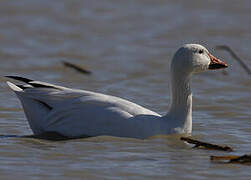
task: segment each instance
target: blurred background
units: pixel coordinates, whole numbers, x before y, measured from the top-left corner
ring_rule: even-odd
[[[198,1],[154,0],[108,0],[104,1],[92,0],[74,0],[70,1],[62,0],[1,0],[0,5],[0,84],[1,88],[0,99],[0,134],[9,135],[24,135],[32,133],[18,100],[6,85],[4,75],[18,75],[69,87],[90,90],[117,96],[130,100],[162,114],[166,114],[170,100],[169,91],[169,63],[176,50],[185,43],[199,43],[205,46],[215,56],[230,64],[226,74],[221,71],[204,73],[194,76],[192,85],[194,98],[193,111],[193,136],[216,143],[233,145],[239,153],[249,153],[251,146],[251,118],[251,78],[227,52],[216,50],[215,45],[228,45],[251,67],[251,35],[250,12],[251,2],[247,0],[239,1],[227,0]],[[89,179],[120,178],[148,179],[157,178],[189,179],[213,178],[246,179],[251,173],[245,166],[223,166],[216,164],[210,164],[208,157],[211,152],[192,150],[182,143],[175,141],[170,137],[154,140],[134,140],[123,138],[100,137],[92,139],[57,142],[17,138],[0,138],[0,176],[5,179],[18,177],[41,179],[48,178],[59,179],[78,179],[85,178]],[[66,61],[77,64],[91,71],[90,77],[63,66],[62,61]]]

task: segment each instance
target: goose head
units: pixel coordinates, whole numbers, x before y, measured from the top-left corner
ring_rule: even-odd
[[[208,70],[220,69],[228,67],[226,63],[211,55],[207,49],[201,45],[197,44],[185,44],[180,48],[178,49],[173,58],[171,64],[171,72],[181,74],[190,75],[190,74],[202,72]]]

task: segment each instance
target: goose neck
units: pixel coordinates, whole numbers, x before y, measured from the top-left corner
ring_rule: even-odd
[[[176,123],[176,127],[185,133],[191,133],[192,127],[192,94],[190,86],[190,82],[191,76],[189,75],[185,76],[184,74],[183,76],[179,74],[178,75],[172,74],[171,81],[171,102],[169,112],[167,115],[174,125]]]
[[[171,81],[171,98],[172,96],[171,103],[171,108],[182,107],[186,108],[188,104],[190,99],[189,100],[189,96],[193,93],[191,93],[190,82],[190,76],[172,76]]]

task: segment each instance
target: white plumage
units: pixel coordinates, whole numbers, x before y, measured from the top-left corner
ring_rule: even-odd
[[[171,66],[172,100],[169,111],[166,115],[162,116],[141,106],[118,97],[87,91],[68,88],[15,76],[6,76],[14,79],[25,82],[27,85],[17,85],[7,81],[9,87],[16,93],[22,104],[31,128],[36,136],[46,132],[55,132],[68,137],[92,136],[107,135],[123,137],[144,138],[156,135],[175,133],[191,133],[192,129],[192,96],[189,83],[191,76],[194,72],[204,71],[207,69],[215,69],[227,67],[225,63],[211,56],[207,50],[203,46],[195,44],[187,44],[180,48],[176,53],[172,61]]]

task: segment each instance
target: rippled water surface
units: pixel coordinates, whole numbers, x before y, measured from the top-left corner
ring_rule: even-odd
[[[251,68],[251,57],[250,50],[251,46],[250,1],[216,0],[205,2],[194,0],[188,1],[140,0],[115,0],[99,1],[95,0],[85,1],[76,0],[72,1],[26,0],[2,0],[0,4],[0,77],[1,92],[0,97],[0,134],[9,135],[26,135],[32,133],[29,127],[19,102],[16,97],[9,89],[5,83],[4,75],[18,75],[71,87],[90,90],[122,97],[142,105],[164,115],[167,110],[170,99],[168,82],[169,78],[168,72],[169,62],[177,48],[184,43],[200,43],[204,45],[216,56],[226,61],[230,66],[227,70],[228,75],[224,75],[222,71],[205,73],[194,76],[192,85],[194,97],[193,102],[193,134],[195,138],[220,144],[228,144],[236,150],[233,154],[251,153],[251,79],[227,52],[215,50],[216,45],[226,44],[233,48]],[[251,176],[250,166],[213,163],[209,160],[209,155],[225,155],[226,153],[193,149],[189,146],[179,141],[177,136],[170,136],[143,140],[109,137],[100,137],[62,141],[50,141],[16,137],[0,138],[0,171],[1,179],[141,179],[246,179]],[[62,66],[62,59],[74,63],[79,64],[93,71],[92,76],[86,76]]]

